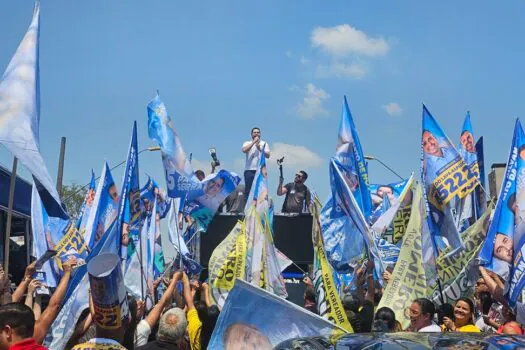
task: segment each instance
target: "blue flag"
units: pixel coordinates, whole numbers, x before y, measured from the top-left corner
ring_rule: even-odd
[[[523,273],[525,268],[525,260],[523,256],[525,251],[525,136],[520,121],[516,120],[514,134],[505,172],[492,221],[484,244],[479,254],[480,264],[485,266],[499,275],[507,282],[508,291],[506,296],[511,306],[515,305],[525,284],[525,277]]]
[[[370,217],[372,206],[367,167],[358,135],[345,95],[338,137],[338,143],[335,157],[343,167],[347,181],[354,197],[365,218]]]
[[[39,24],[40,4],[36,1],[32,21],[23,39],[0,80],[0,141],[24,166],[33,176],[42,200],[49,215],[67,220],[68,216],[63,208],[57,192],[40,151],[39,142],[40,107],[39,76]]]
[[[332,192],[333,206],[343,211],[353,224],[354,230],[343,233],[347,236],[346,241],[353,243],[360,240],[363,240],[369,253],[374,259],[377,275],[381,276],[384,271],[384,268],[381,260],[381,256],[376,245],[375,239],[365,218],[357,206],[357,204],[352,194],[348,179],[343,171],[343,166],[333,157],[330,163],[330,177]]]
[[[108,232],[109,227],[112,225],[116,218],[118,213],[120,198],[109,167],[105,161],[98,185],[96,190],[92,208],[89,215],[84,234],[84,238],[88,246],[92,251],[101,239],[104,233]]]
[[[82,235],[84,235],[85,230],[88,219],[93,205],[95,194],[95,190],[96,186],[95,177],[93,170],[92,169],[92,174],[89,186],[83,203],[80,212],[80,214],[77,220],[76,225],[77,229],[79,230]]]
[[[422,123],[422,152],[421,173],[427,205],[428,219],[436,247],[439,251],[451,246],[450,255],[463,248],[463,244],[459,234],[457,218],[461,217],[461,213],[454,212],[454,208],[457,208],[456,203],[470,194],[479,183],[477,175],[472,172],[450,140],[424,105],[423,104]]]
[[[234,173],[224,170],[209,175],[200,182],[193,172],[190,161],[186,156],[179,138],[175,131],[171,119],[168,115],[164,104],[157,95],[147,106],[148,118],[148,131],[149,137],[157,142],[161,149],[166,178],[168,196],[172,198],[184,198],[191,207],[191,215],[206,227],[222,202],[237,186],[240,181],[240,177]]]

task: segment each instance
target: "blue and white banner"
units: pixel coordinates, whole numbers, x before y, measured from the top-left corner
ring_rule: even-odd
[[[372,209],[372,203],[369,184],[367,165],[365,161],[363,152],[356,128],[345,95],[344,99],[338,137],[338,143],[335,157],[341,165],[347,182],[353,196],[365,218],[370,217]]]
[[[480,174],[474,135],[469,112],[467,112],[463,125],[460,137],[460,142],[461,146],[458,150],[473,174],[480,180]],[[467,227],[481,216],[479,199],[476,195],[480,190],[480,186],[477,186],[475,191],[465,197],[460,201],[457,202],[458,208],[458,212],[462,215],[458,218],[460,227],[465,228]]]
[[[51,216],[67,219],[68,215],[61,206],[61,202],[51,177],[47,169],[39,147],[40,102],[39,81],[39,37],[40,3],[36,1],[32,21],[25,35],[0,80],[0,141],[24,166],[33,176],[47,213]]]
[[[139,180],[138,151],[136,121],[133,126],[132,137],[129,150],[123,184],[127,186],[122,190],[121,201],[119,211],[119,217],[122,221],[118,223],[121,228],[121,238],[120,242],[122,247],[121,258],[126,261],[125,266],[125,270],[124,277],[127,273],[127,268],[131,261],[132,257],[136,254],[136,250],[139,245],[140,232],[143,224],[142,216]]]
[[[199,217],[205,217],[202,222],[207,225],[224,199],[235,189],[240,181],[240,177],[234,173],[224,170],[209,175],[200,182],[194,173],[189,160],[186,156],[179,138],[167,113],[166,107],[158,95],[147,105],[148,119],[148,131],[149,137],[157,142],[161,148],[166,177],[168,196],[174,198],[185,197],[188,203],[195,201],[192,211]]]
[[[423,106],[422,121],[422,150],[421,173],[427,201],[427,207],[429,222],[437,249],[441,251],[447,247],[452,247],[451,254],[464,247],[459,234],[457,217],[462,217],[460,213],[455,212],[455,203],[469,195],[479,183],[477,175],[472,172],[452,143],[425,106]]]
[[[335,334],[345,334],[345,330],[297,305],[271,294],[264,290],[237,279],[222,309],[213,332],[208,349],[248,349],[271,350],[282,342],[294,338],[323,336],[328,338]],[[285,348],[296,348],[292,344],[288,344]]]
[[[104,233],[108,231],[109,227],[112,225],[116,218],[118,213],[120,197],[107,162],[104,162],[103,168],[101,174],[96,190],[92,208],[90,212],[84,233],[84,238],[88,247],[92,250],[101,239]]]
[[[48,220],[48,216],[43,205],[35,186],[32,187],[31,210],[32,246],[32,251],[31,255],[37,258],[37,259],[41,257],[49,250],[54,250],[55,243],[51,236],[50,232],[46,232],[46,228]],[[55,265],[54,259],[51,259],[44,263],[41,269],[45,274],[44,275],[45,279],[44,284],[49,287],[56,287],[57,283],[57,279],[58,269]]]
[[[259,165],[255,175],[252,187],[248,196],[245,211],[246,237],[247,248],[246,261],[246,281],[247,281],[284,298],[287,297],[287,293],[281,271],[273,239],[271,226],[269,216],[269,202],[266,161],[266,157],[260,157]]]
[[[381,276],[384,271],[384,267],[372,232],[367,222],[358,207],[346,178],[342,170],[343,166],[333,157],[330,162],[330,177],[332,192],[333,206],[342,210],[353,223],[354,229],[348,232],[343,232],[347,236],[345,241],[357,242],[355,241],[363,240],[366,246],[368,252],[373,258],[375,263],[377,276]]]
[[[520,121],[516,120],[513,139],[505,173],[492,221],[484,244],[479,255],[480,263],[499,275],[507,282],[507,298],[512,307],[516,303],[525,284],[525,259],[523,255],[525,251],[525,136]]]

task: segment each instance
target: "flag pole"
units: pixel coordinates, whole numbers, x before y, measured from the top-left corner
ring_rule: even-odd
[[[17,172],[17,165],[18,161],[15,156],[13,159],[13,164],[11,174],[9,192],[8,203],[8,207],[6,229],[5,241],[4,246],[4,270],[7,277],[9,270],[9,264],[10,240],[12,221],[12,216],[14,200]]]
[[[62,137],[61,140],[58,169],[57,176],[57,191],[60,199],[61,196],[62,198],[63,180],[64,165],[65,153],[66,141],[66,137]]]

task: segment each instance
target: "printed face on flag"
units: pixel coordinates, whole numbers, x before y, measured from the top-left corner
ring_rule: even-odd
[[[466,130],[464,130],[461,135],[460,140],[463,149],[468,152],[471,153],[476,153],[475,143],[474,138],[471,132]]]

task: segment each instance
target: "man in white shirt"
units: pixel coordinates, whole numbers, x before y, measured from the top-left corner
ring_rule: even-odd
[[[244,142],[241,151],[246,154],[246,159],[244,175],[245,185],[245,193],[250,193],[251,188],[255,175],[257,169],[260,161],[260,157],[263,152],[266,158],[270,158],[270,150],[267,142],[260,139],[261,133],[260,129],[258,127],[254,127],[251,131],[252,140]]]

